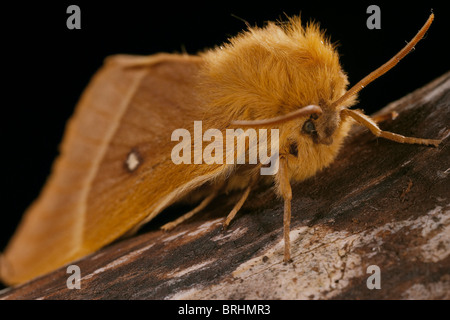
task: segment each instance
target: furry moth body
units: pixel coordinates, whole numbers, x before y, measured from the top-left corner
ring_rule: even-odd
[[[435,16],[431,15],[427,22],[409,44],[385,64],[347,91],[347,77],[340,65],[338,53],[315,24],[302,27],[300,18],[295,17],[283,24],[269,23],[263,28],[251,28],[223,45],[195,56],[160,54],[148,57],[128,56],[112,56],[94,77],[84,93],[66,130],[60,155],[54,164],[51,175],[40,196],[28,210],[0,260],[1,279],[8,284],[22,283],[95,251],[125,234],[135,230],[175,202],[190,198],[200,200],[200,206],[163,229],[170,229],[202,209],[224,190],[242,190],[242,196],[225,221],[224,226],[228,226],[256,183],[271,183],[275,191],[284,201],[284,261],[290,261],[289,233],[290,223],[291,181],[302,181],[315,174],[334,160],[353,123],[357,123],[366,127],[377,136],[403,143],[438,145],[440,141],[406,137],[380,130],[374,120],[357,110],[348,109],[356,103],[356,94],[369,83],[390,69],[411,50],[427,31]],[[260,165],[197,164],[174,164],[171,160],[171,133],[178,128],[191,128],[195,120],[203,120],[203,129],[216,128],[222,131],[236,126],[251,127],[279,127],[279,170],[276,175],[262,178],[258,175]]]

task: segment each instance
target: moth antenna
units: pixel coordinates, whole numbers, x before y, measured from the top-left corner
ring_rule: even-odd
[[[237,126],[260,126],[275,125],[281,123],[300,117],[307,116],[313,114],[317,114],[319,115],[323,113],[322,109],[318,106],[314,105],[307,106],[292,112],[285,115],[280,116],[272,118],[260,120],[252,120],[248,121],[246,120],[242,120],[232,121],[230,125]]]
[[[356,84],[336,101],[332,103],[331,107],[335,107],[341,104],[356,94],[364,88],[373,81],[387,72],[391,69],[402,59],[410,52],[414,49],[415,45],[422,39],[429,28],[434,19],[434,13],[431,13],[427,21],[410,42],[401,50],[393,57],[388,61],[365,77]]]
[[[244,23],[247,27],[249,30],[251,27],[250,23],[246,20],[234,14],[231,14],[231,16],[243,22],[244,22]]]

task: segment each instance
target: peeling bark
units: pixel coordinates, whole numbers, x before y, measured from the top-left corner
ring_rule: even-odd
[[[67,278],[66,267],[17,287],[0,291],[0,299],[450,299],[450,160],[449,136],[450,110],[450,72],[428,85],[385,107],[379,114],[395,111],[400,115],[394,120],[387,120],[380,124],[382,129],[405,135],[444,140],[438,148],[413,145],[404,145],[376,138],[365,129],[355,128],[338,158],[331,166],[311,179],[293,186],[291,237],[292,264],[283,263],[282,223],[283,219],[283,205],[270,189],[260,188],[252,192],[249,199],[226,231],[221,231],[221,225],[239,194],[220,197],[199,214],[166,234],[157,227],[186,211],[186,207],[173,207],[154,221],[136,236],[117,242],[75,263],[81,268],[81,290],[69,290],[66,285]],[[379,266],[381,273],[381,289],[368,290],[366,283],[368,277],[367,268],[371,265]]]

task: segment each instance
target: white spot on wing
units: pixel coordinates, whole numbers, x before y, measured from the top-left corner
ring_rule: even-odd
[[[133,171],[139,166],[140,162],[139,157],[136,151],[131,151],[128,156],[126,161],[126,165],[129,171]]]

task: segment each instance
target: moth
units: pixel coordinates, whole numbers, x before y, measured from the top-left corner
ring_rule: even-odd
[[[358,92],[393,67],[414,48],[428,30],[434,18],[432,13],[425,24],[411,41],[391,59],[349,89],[347,76],[341,67],[337,50],[315,23],[302,26],[300,17],[293,17],[284,22],[269,22],[263,27],[251,27],[222,45],[195,55],[179,54],[159,54],[148,56],[117,55],[107,58],[103,67],[95,75],[81,97],[74,114],[68,123],[59,155],[52,168],[52,173],[38,198],[27,211],[1,258],[1,280],[8,284],[22,283],[91,253],[119,238],[135,231],[175,202],[190,201],[198,203],[196,208],[161,228],[170,230],[203,209],[218,195],[225,191],[240,191],[242,196],[224,221],[224,227],[228,226],[256,184],[265,183],[272,186],[275,192],[284,202],[284,261],[290,261],[291,182],[303,181],[332,163],[353,123],[365,126],[376,136],[403,143],[437,146],[440,140],[407,137],[381,130],[373,119],[360,110],[350,109],[356,102]],[[175,164],[170,157],[174,146],[171,135],[177,128],[192,128],[193,121],[202,121],[204,130],[214,128],[223,132],[230,128],[275,127],[279,129],[278,170],[275,175],[261,176],[259,170],[265,163],[239,165],[224,163]]]

